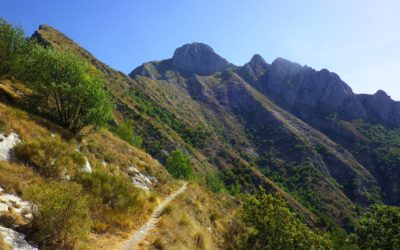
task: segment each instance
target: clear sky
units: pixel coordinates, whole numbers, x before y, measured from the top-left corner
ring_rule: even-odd
[[[270,63],[278,56],[318,69],[326,68],[339,74],[343,80],[349,84],[356,93],[374,93],[379,89],[383,89],[396,100],[400,100],[400,0],[253,0],[172,0],[70,0],[66,1],[50,0],[1,0],[0,16],[12,22],[21,24],[29,35],[41,24],[48,24],[62,31],[101,60],[113,67],[126,73],[146,61],[170,58],[176,48],[186,43],[195,41],[207,43],[218,53],[236,65],[243,65],[256,53],[260,54]]]

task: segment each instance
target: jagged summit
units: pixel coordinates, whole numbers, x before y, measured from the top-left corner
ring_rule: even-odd
[[[176,49],[173,56],[172,61],[173,66],[180,70],[185,71],[190,73],[205,74],[205,75],[214,73],[223,70],[231,65],[228,61],[220,56],[209,46],[205,44],[201,43],[192,43],[190,44],[186,44]]]

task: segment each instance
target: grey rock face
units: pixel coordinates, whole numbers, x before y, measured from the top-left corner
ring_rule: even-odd
[[[187,44],[175,50],[172,61],[173,66],[180,70],[191,73],[206,75],[221,71],[225,69],[231,65],[229,62],[214,52],[214,50],[209,46],[205,44],[199,43],[193,43],[191,44]]]
[[[270,69],[271,65],[267,64],[263,58],[259,55],[257,54],[252,57],[252,58],[250,62],[246,64],[241,68],[240,67],[239,73],[242,77],[242,78],[248,82],[259,86],[256,88],[262,89],[262,85],[257,84],[262,81],[263,78],[267,77],[267,75]]]
[[[281,58],[276,59],[271,65],[259,63],[254,63],[260,60],[256,57],[253,62],[246,64],[243,68],[248,72],[261,72],[260,67],[264,67],[264,77],[253,77],[250,83],[265,95],[272,98],[278,103],[306,119],[312,119],[317,114],[324,116],[334,113],[340,113],[343,117],[352,119],[361,118],[366,118],[367,114],[363,106],[357,98],[350,87],[340,79],[338,75],[325,69],[318,71],[306,66],[304,67],[300,65]],[[244,79],[249,80],[248,74],[244,74],[242,69],[240,73]],[[245,69],[251,67],[252,69]]]
[[[370,95],[364,94],[357,95],[357,99],[360,101],[367,110],[370,117],[379,122],[383,122],[387,123],[391,125],[400,125],[400,102],[393,101],[390,96],[388,96],[383,90],[378,90],[374,95]]]

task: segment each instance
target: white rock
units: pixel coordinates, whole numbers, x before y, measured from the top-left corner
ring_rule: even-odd
[[[153,176],[147,176],[143,174],[136,168],[132,166],[129,166],[128,169],[128,175],[130,175],[132,180],[132,184],[137,187],[144,190],[149,191],[150,191],[149,185],[151,185],[154,183],[152,182],[157,182],[157,178]]]
[[[38,248],[34,247],[27,243],[25,239],[25,235],[21,233],[15,231],[11,229],[0,226],[0,233],[3,237],[5,242],[9,245],[10,245],[13,250],[38,250]]]
[[[10,209],[12,209],[14,213],[16,213],[25,217],[25,218],[29,218],[33,215],[30,212],[31,208],[29,202],[25,201],[23,201],[20,197],[10,194],[1,194],[0,197],[0,213],[8,211]]]
[[[2,203],[2,201],[0,201],[0,213],[3,212],[9,211],[8,210],[8,204],[6,203]]]
[[[11,154],[11,152],[15,145],[21,141],[17,133],[10,133],[8,136],[4,134],[0,134],[0,161],[5,161],[10,160]]]
[[[87,172],[92,173],[92,169],[90,163],[86,157],[84,157],[85,161],[85,165],[84,166],[83,171]]]

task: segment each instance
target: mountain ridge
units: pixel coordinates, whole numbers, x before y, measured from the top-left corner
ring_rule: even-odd
[[[360,158],[351,146],[345,146],[332,134],[338,132],[338,127],[332,128],[334,123],[325,119],[329,115],[336,119],[348,118],[342,114],[335,115],[329,112],[343,106],[335,104],[336,99],[344,104],[351,103],[357,113],[360,108],[356,95],[352,91],[337,75],[326,70],[317,71],[279,58],[269,65],[260,55],[255,55],[249,63],[243,67],[217,63],[218,72],[214,66],[207,69],[207,74],[197,72],[176,67],[173,62],[173,58],[154,62],[148,62],[136,68],[129,74],[130,79],[90,57],[86,58],[105,74],[106,84],[117,101],[118,112],[125,117],[132,120],[136,131],[146,137],[144,148],[163,163],[166,153],[172,149],[181,148],[193,157],[197,171],[207,171],[213,168],[221,172],[223,181],[232,191],[238,188],[244,192],[255,192],[259,184],[272,193],[281,193],[293,208],[311,225],[327,225],[331,220],[347,229],[352,228],[356,215],[356,206],[364,207],[381,199],[380,188],[386,177],[381,178],[369,164],[360,164]],[[322,80],[327,80],[329,89],[317,89],[316,96],[319,101],[304,99],[298,91],[309,75],[319,88]],[[75,44],[64,44],[63,48],[69,49],[85,57],[88,53]],[[46,40],[57,45],[57,36],[46,30],[42,36],[47,36]],[[307,101],[314,106],[304,108],[305,113],[297,113],[295,107],[305,107],[298,103]],[[341,96],[330,96],[329,91],[341,90]],[[395,197],[397,190],[391,191],[387,187],[388,197]],[[323,109],[318,116],[311,116],[321,105]],[[200,144],[189,137],[200,135]],[[330,127],[316,126],[323,122],[327,123]],[[194,58],[194,66],[201,61]],[[160,121],[160,115],[167,116]],[[303,178],[313,181],[299,181]],[[295,181],[289,184],[285,179]],[[298,72],[306,74],[300,77]],[[270,86],[270,79],[275,79]],[[283,91],[292,90],[288,94]]]

